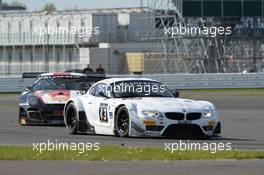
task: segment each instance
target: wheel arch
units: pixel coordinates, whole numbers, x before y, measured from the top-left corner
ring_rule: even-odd
[[[66,102],[64,108],[64,113],[67,107],[70,103],[74,103],[75,104],[78,111],[83,111],[84,110],[83,105],[80,99],[78,98],[74,98],[76,99],[71,99]]]
[[[116,132],[117,134],[116,123],[117,116],[118,110],[122,107],[126,107],[127,111],[129,115],[129,124],[130,122],[129,127],[129,131],[128,136],[132,135],[131,134],[132,126],[132,119],[133,121],[132,117],[133,115],[131,113],[131,109],[132,107],[130,103],[124,103],[117,105],[117,107],[115,108],[114,117],[114,121],[113,130],[115,135],[117,135]]]
[[[74,100],[69,100],[65,103],[63,111],[64,121],[65,121],[66,110],[69,104],[74,102],[72,101]]]
[[[112,127],[114,128],[112,128],[115,135],[117,135],[116,131],[117,133],[116,125],[116,121],[118,110],[122,107],[127,105],[124,104],[121,104],[117,105],[114,111],[114,121],[113,119],[114,123]]]
[[[66,102],[64,107],[63,114],[64,118],[64,122],[66,122],[66,110],[69,104],[73,103],[75,106],[77,110],[77,116],[79,121],[79,115],[78,115],[80,111],[84,111],[82,103],[80,99],[76,98],[75,99],[71,99]]]
[[[115,119],[118,111],[122,106],[127,106],[124,104],[119,104],[115,109],[114,115],[114,119]]]

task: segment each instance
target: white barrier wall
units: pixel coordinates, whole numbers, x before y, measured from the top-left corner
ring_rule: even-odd
[[[171,89],[206,89],[229,88],[264,88],[264,74],[262,73],[257,74],[253,73],[254,74],[166,74],[162,75],[160,74],[135,76],[131,75],[107,75],[107,77],[144,77],[154,79],[162,82]],[[10,77],[0,77],[0,92],[19,92],[23,91],[26,87],[31,86],[34,79],[22,79],[21,76],[14,76]]]

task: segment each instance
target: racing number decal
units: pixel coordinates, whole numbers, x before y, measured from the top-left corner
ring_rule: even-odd
[[[100,122],[107,123],[108,121],[107,110],[108,104],[101,103],[99,107],[99,116]]]

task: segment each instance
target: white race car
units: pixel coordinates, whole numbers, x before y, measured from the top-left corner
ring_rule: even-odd
[[[113,78],[100,81],[93,85],[86,94],[68,100],[64,108],[64,121],[68,129],[71,134],[84,133],[106,135],[114,135],[122,137],[165,137],[180,138],[184,137],[197,138],[207,138],[220,135],[221,131],[221,125],[218,112],[216,108],[212,103],[205,101],[197,101],[178,98],[179,94],[175,91],[170,91],[166,86],[161,83],[151,79],[139,78]]]

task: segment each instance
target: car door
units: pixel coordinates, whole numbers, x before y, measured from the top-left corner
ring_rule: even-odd
[[[88,104],[88,109],[91,116],[94,116],[88,119],[94,120],[93,121],[93,123],[102,126],[109,126],[109,118],[108,113],[110,98],[110,94],[108,91],[107,93],[108,85],[101,83],[96,85],[89,91],[89,92],[87,100]],[[109,97],[104,97],[100,94],[104,94]]]

